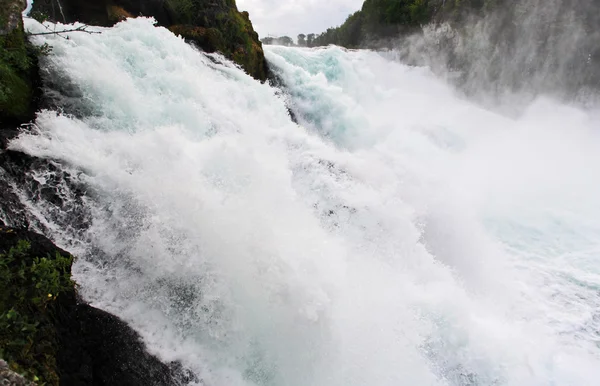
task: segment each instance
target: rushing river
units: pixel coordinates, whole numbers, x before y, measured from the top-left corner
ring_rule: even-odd
[[[123,318],[141,334],[150,351],[166,361],[178,360],[195,372],[205,385],[337,386],[432,385],[595,385],[600,379],[600,113],[591,107],[585,110],[539,96],[515,116],[505,116],[470,101],[424,67],[409,67],[373,51],[348,51],[335,47],[316,49],[267,47],[266,58],[283,85],[281,91],[256,81],[219,56],[205,56],[147,18],[128,20],[98,34],[73,33],[68,40],[55,36],[35,37],[37,44],[48,43],[53,51],[43,62],[47,91],[64,110],[39,112],[36,132],[19,136],[10,146],[36,156],[52,159],[88,187],[85,200],[92,222],[84,233],[70,232],[50,216],[49,204],[31,204],[32,212],[46,224],[52,238],[79,257],[73,270],[84,299]],[[28,29],[44,29],[28,19]],[[292,121],[287,109],[291,108],[298,123]]]

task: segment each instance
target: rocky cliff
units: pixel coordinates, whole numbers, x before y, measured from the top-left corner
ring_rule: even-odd
[[[68,23],[77,21],[93,25],[111,26],[126,17],[141,16],[154,17],[159,25],[167,28],[209,53],[219,52],[240,65],[248,74],[261,81],[267,80],[267,67],[261,43],[252,25],[247,12],[239,12],[234,0],[149,0],[145,1],[135,0],[39,0],[34,3],[33,12],[48,15],[52,20]]]
[[[8,127],[33,118],[35,111],[36,85],[38,81],[35,49],[27,43],[24,32],[21,14],[26,5],[24,0],[0,0],[0,127]]]
[[[3,284],[0,288],[0,357],[7,362],[11,370],[24,375],[36,383],[50,385],[175,385],[186,384],[193,380],[193,376],[176,363],[165,364],[147,352],[137,333],[116,317],[78,300],[75,283],[71,279],[71,266],[73,258],[69,253],[57,247],[44,236],[25,230],[0,226],[0,278]],[[9,380],[16,377],[5,370],[5,378]]]

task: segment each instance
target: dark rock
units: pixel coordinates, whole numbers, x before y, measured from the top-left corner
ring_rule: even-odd
[[[31,245],[28,254],[31,256],[35,256],[44,257],[48,255],[53,256],[58,252],[62,255],[67,256],[71,254],[56,246],[45,236],[23,229],[0,226],[0,253],[7,252],[12,247],[16,245],[19,240],[27,240]]]
[[[26,206],[23,200],[39,209],[43,208],[44,215],[59,224],[66,224],[73,235],[85,231],[89,226],[91,219],[90,215],[83,202],[86,189],[77,174],[71,174],[54,161],[33,157],[21,152],[10,150],[0,150],[0,187],[3,188],[0,194],[0,218],[5,217],[5,225],[20,227],[26,227],[33,226],[38,229],[45,230],[45,224],[37,219]],[[18,186],[18,190],[13,188]]]
[[[61,312],[56,324],[59,337],[60,349],[57,360],[61,385],[138,385],[142,386],[179,385],[190,379],[190,374],[181,367],[167,365],[148,353],[138,334],[124,322],[113,315],[83,303],[77,304],[74,294],[61,298]]]
[[[167,25],[172,24],[172,15],[167,1],[163,0],[148,0],[144,1],[136,0],[119,0],[115,1],[105,0],[61,0],[60,3],[56,0],[39,0],[34,3],[33,12],[40,12],[46,15],[52,20],[64,23],[71,23],[78,21],[101,26],[111,26],[120,20],[120,16],[128,15],[137,16],[141,15],[146,16],[152,16],[162,25]]]
[[[40,78],[38,74],[37,59],[37,52],[26,38],[22,23],[21,14],[26,4],[23,0],[0,0],[0,131],[8,127],[13,127],[33,119],[37,108],[36,102],[40,95],[39,90]]]
[[[276,90],[276,95],[281,96],[285,96],[289,95],[286,90],[287,90],[285,83],[282,78],[280,74],[276,72],[269,68],[268,73],[267,80],[270,86]],[[289,97],[285,97],[283,98],[286,103],[286,108],[289,116],[292,121],[297,124],[299,123],[296,112],[294,111],[292,106],[287,102],[292,100],[291,96]]]
[[[22,200],[23,199],[34,205],[43,202],[50,214],[54,214],[59,219],[68,217],[70,226],[79,231],[84,231],[89,223],[89,216],[84,208],[82,200],[85,191],[82,183],[78,181],[76,176],[71,175],[61,169],[52,161],[33,157],[18,151],[8,150],[8,145],[11,140],[20,134],[20,130],[13,128],[0,129],[0,224],[13,227],[28,228],[32,225],[39,229],[44,229],[44,225],[35,219]],[[45,176],[41,180],[40,176]]]
[[[27,227],[28,223],[27,219],[26,210],[13,190],[9,177],[6,171],[2,168],[2,164],[0,162],[0,225],[22,227]],[[0,129],[0,159],[3,155],[3,150],[7,147],[9,140],[18,135],[18,131],[15,129]]]
[[[19,134],[19,130],[13,127],[7,127],[5,128],[0,128],[0,151],[7,149],[8,145],[9,142]]]
[[[0,225],[5,225],[3,226],[11,225],[19,227],[24,227],[28,226],[27,214],[26,210],[20,201],[18,196],[13,192],[13,188],[6,179],[0,168]]]
[[[39,321],[50,320],[53,325],[53,335],[50,339],[56,346],[52,351],[56,353],[55,363],[56,369],[49,369],[60,377],[60,385],[138,385],[142,386],[165,385],[182,385],[197,380],[193,374],[178,363],[165,364],[149,353],[137,333],[123,321],[115,316],[86,304],[79,299],[74,286],[57,296],[55,301],[48,307],[46,314],[38,317]],[[5,253],[22,240],[28,241],[30,245],[27,256],[23,257],[23,264],[30,264],[33,257],[47,257],[51,259],[58,253],[63,256],[70,256],[67,252],[57,247],[47,238],[39,234],[22,229],[8,228],[0,226],[0,254]]]

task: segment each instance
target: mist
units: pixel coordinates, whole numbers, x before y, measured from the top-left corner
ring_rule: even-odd
[[[368,42],[370,46],[380,48],[385,46],[394,48],[388,54],[409,65],[427,66],[437,75],[449,81],[467,94],[489,105],[500,103],[518,105],[532,101],[536,96],[544,95],[589,107],[598,103],[598,91],[600,87],[600,29],[600,2],[593,0],[518,0],[514,1],[499,1],[486,5],[482,11],[453,17],[444,16],[423,27],[421,32],[398,38]]]

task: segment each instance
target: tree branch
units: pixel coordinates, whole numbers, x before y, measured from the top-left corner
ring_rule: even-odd
[[[74,29],[69,30],[55,31],[46,32],[34,33],[29,33],[30,36],[51,35],[59,35],[63,33],[76,32],[84,32],[90,34],[101,34],[101,32],[97,31],[88,31],[86,28],[89,26],[85,25]]]

